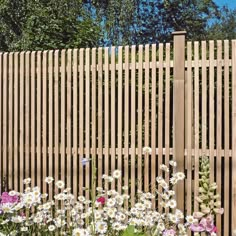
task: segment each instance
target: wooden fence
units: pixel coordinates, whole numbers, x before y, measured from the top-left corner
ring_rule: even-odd
[[[185,42],[184,32],[176,32],[173,43],[119,47],[28,52],[0,53],[0,171],[1,185],[5,181],[9,189],[23,191],[22,178],[32,177],[32,185],[40,186],[45,193],[47,186],[44,182],[45,176],[53,176],[56,180],[61,179],[65,181],[67,186],[71,186],[73,194],[90,194],[82,187],[91,188],[91,163],[81,164],[81,158],[85,157],[95,159],[98,170],[97,186],[102,186],[102,173],[108,174],[115,169],[123,170],[122,184],[131,186],[128,191],[133,202],[137,189],[149,191],[156,186],[156,177],[159,173],[158,166],[172,159],[177,159],[179,170],[184,171],[187,177],[185,182],[177,188],[179,206],[189,214],[199,207],[192,197],[198,193],[198,185],[199,157],[203,155],[210,156],[211,180],[218,182],[218,190],[222,197],[225,214],[217,219],[217,226],[220,235],[232,235],[232,229],[236,229],[236,67],[236,41]],[[152,148],[152,154],[144,154],[143,149],[146,145]],[[51,188],[48,197],[52,196]],[[122,189],[118,184],[118,190]]]

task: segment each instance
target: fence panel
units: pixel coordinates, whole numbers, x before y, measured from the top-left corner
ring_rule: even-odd
[[[123,173],[122,185],[130,186],[126,192],[130,194],[132,204],[134,204],[137,190],[152,191],[157,188],[156,175],[163,175],[158,165],[166,164],[173,159],[177,159],[179,171],[184,171],[186,175],[185,185],[183,184],[177,189],[178,201],[188,215],[199,209],[198,203],[192,199],[198,194],[200,159],[202,155],[210,158],[211,181],[216,181],[218,186],[217,192],[221,195],[225,214],[216,218],[217,227],[221,235],[231,235],[235,225],[236,160],[235,155],[235,80],[235,41],[188,42],[185,46],[184,35],[176,34],[174,44],[160,44],[91,49],[83,49],[12,53],[0,53],[0,169],[1,187],[5,181],[6,189],[24,190],[23,178],[31,177],[33,185],[41,186],[43,193],[49,189],[44,180],[46,176],[53,176],[56,181],[63,180],[76,196],[83,194],[90,198],[89,188],[103,185],[106,181],[101,178],[103,174],[110,175],[114,169],[120,169]],[[107,189],[116,187],[119,192],[123,191],[119,181],[104,184]],[[94,170],[93,163],[97,169],[97,179],[91,183],[91,175]],[[163,212],[159,199],[152,201],[154,206],[159,207],[159,211]],[[49,193],[49,198],[60,191],[53,186]],[[145,146],[151,146],[151,153],[142,151]],[[168,181],[169,173],[162,176]],[[84,158],[94,161],[83,162]]]

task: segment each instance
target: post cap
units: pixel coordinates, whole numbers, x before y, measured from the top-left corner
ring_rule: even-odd
[[[186,35],[187,32],[185,31],[176,31],[172,32],[172,35]]]

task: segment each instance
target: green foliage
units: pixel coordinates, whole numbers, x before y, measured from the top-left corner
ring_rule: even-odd
[[[224,6],[220,11],[221,13],[219,19],[212,23],[208,28],[208,39],[217,39],[221,40],[226,39],[230,40],[232,39],[236,39],[236,9],[234,9],[232,10],[227,7]]]
[[[179,30],[186,30],[188,39],[201,39],[205,38],[208,23],[219,16],[218,8],[213,0],[162,0],[158,1],[154,0],[112,0],[108,1],[102,0],[97,0],[91,1],[87,0],[86,3],[94,6],[96,13],[100,18],[101,21],[104,26],[104,37],[107,44],[119,45],[126,44],[138,44],[153,43],[169,41],[171,38],[171,32]]]
[[[145,236],[145,234],[141,233],[135,233],[135,227],[131,225],[129,225],[123,233],[122,236]]]
[[[60,0],[56,1],[52,0],[47,1],[43,0],[1,0],[0,5],[0,18],[1,22],[0,29],[0,48],[4,51],[28,50],[56,49],[78,47],[89,47],[97,45],[100,35],[100,29],[95,19],[92,18],[91,14],[84,9],[82,3],[77,0],[67,1],[69,0]]]

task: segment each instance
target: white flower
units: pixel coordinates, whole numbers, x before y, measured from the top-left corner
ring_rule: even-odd
[[[170,179],[170,183],[173,185],[175,185],[178,181],[179,180],[175,177],[171,177]]]
[[[121,213],[123,212],[118,212],[115,217],[116,217],[117,221],[124,221],[126,218],[125,214]]]
[[[16,191],[12,190],[11,192],[10,190],[8,194],[11,196],[19,195],[18,194]]]
[[[126,186],[124,186],[121,188],[125,191],[128,190],[128,186],[124,185]]]
[[[45,182],[49,184],[53,182],[54,178],[49,176],[45,178]]]
[[[56,227],[53,225],[49,225],[48,228],[49,231],[54,231]]]
[[[175,208],[176,206],[177,205],[175,200],[173,199],[169,201],[168,202],[168,206],[171,208]]]
[[[109,175],[103,174],[102,177],[104,179],[106,179],[108,176]]]
[[[108,176],[107,179],[108,182],[113,182],[113,180],[114,180],[112,176]]]
[[[113,173],[113,178],[117,179],[121,177],[121,171],[119,170],[115,170]]]
[[[25,220],[20,216],[13,216],[11,220],[12,222],[17,223],[21,223]],[[22,230],[21,229],[21,231],[22,231]]]
[[[171,190],[169,190],[168,193],[169,196],[174,196],[175,195],[175,191]]]
[[[103,192],[103,188],[102,187],[98,187],[95,189],[99,192]]]
[[[33,222],[38,224],[42,222],[43,220],[44,219],[40,216],[36,216],[33,221],[35,221]]]
[[[109,207],[113,207],[115,205],[116,201],[113,199],[111,198],[107,200],[107,206]]]
[[[161,223],[157,224],[157,229],[160,233],[161,232],[165,229],[165,227],[164,223]]]
[[[95,210],[94,215],[95,220],[101,219],[101,215],[100,211],[96,211]]]
[[[78,196],[78,200],[81,202],[84,202],[86,200],[84,196]]]
[[[107,223],[103,221],[100,221],[96,223],[96,230],[97,232],[102,234],[106,233],[107,229]]]
[[[137,209],[137,210],[142,211],[146,210],[145,209],[145,205],[141,203],[136,203],[135,206]]]
[[[117,231],[121,230],[121,228],[120,230],[121,226],[120,222],[114,222],[112,225],[112,229],[116,230]]]
[[[41,193],[41,198],[47,198],[48,194],[47,193],[43,193],[42,195]]]
[[[28,230],[28,227],[21,227],[20,230],[25,232],[26,231]]]
[[[178,217],[177,219],[176,215],[170,213],[168,214],[170,221],[174,222],[172,223],[177,223],[178,221]]]
[[[143,147],[143,153],[146,154],[146,153],[151,154],[152,153],[152,149],[149,147]]]
[[[59,180],[60,181],[57,181],[55,185],[59,188],[64,188],[65,184],[63,181]]]
[[[177,163],[175,161],[171,160],[170,162],[169,160],[169,165],[170,165],[174,167],[178,166],[177,165]]]
[[[110,218],[114,218],[116,215],[117,209],[115,208],[108,208],[106,214],[107,212],[107,214]]]
[[[88,231],[89,230],[78,228],[77,228],[73,230],[72,235],[73,236],[89,236],[90,235]]]
[[[194,217],[190,215],[191,216],[187,216],[186,219],[186,221],[191,224],[196,222],[198,220],[194,219]]]
[[[160,169],[166,172],[169,172],[169,169],[166,165],[162,164],[160,165]]]
[[[177,172],[175,175],[178,181],[179,180],[183,180],[185,178],[185,174],[181,172]]]
[[[26,184],[30,184],[31,182],[31,178],[27,178],[23,180],[23,183]]]
[[[159,183],[162,188],[167,189],[169,188],[168,184],[163,180],[162,179]]]
[[[177,208],[175,214],[178,219],[183,219],[184,217],[184,216],[182,212],[182,211],[179,210]]]

